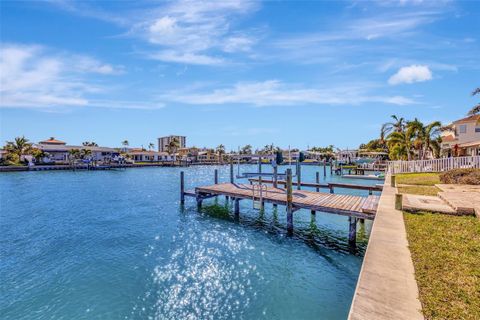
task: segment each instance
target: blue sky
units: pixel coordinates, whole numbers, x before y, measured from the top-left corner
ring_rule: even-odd
[[[289,145],[301,147],[330,145],[352,148],[378,136],[381,124],[394,114],[427,122],[437,120],[448,122],[463,116],[476,101],[469,93],[480,84],[480,2],[474,1],[290,1],[276,2],[222,1],[210,2],[188,1],[102,1],[1,1],[0,109],[2,142],[23,135],[35,142],[53,136],[74,145],[87,140],[108,146],[118,146],[126,138],[134,146],[147,145],[160,136],[174,134],[186,135],[188,145],[215,147],[221,143],[232,149],[248,143],[257,148],[270,143],[284,147]]]

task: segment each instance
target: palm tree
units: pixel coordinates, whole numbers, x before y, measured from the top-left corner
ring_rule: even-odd
[[[75,170],[76,159],[77,161],[81,156],[81,151],[78,149],[70,149],[68,159],[70,163],[70,167],[71,165],[74,170]]]
[[[389,148],[389,155],[390,159],[395,160],[411,160],[413,153],[414,140],[416,139],[417,126],[412,124],[412,125],[406,127],[404,131],[400,132],[395,131],[389,134],[387,138],[387,145]]]
[[[149,143],[148,148],[150,152],[152,149],[154,149],[155,145],[153,143]]]
[[[96,146],[94,147],[98,146],[98,144],[92,141],[93,142],[86,141],[81,144],[84,146]]]
[[[169,154],[173,154],[176,153],[177,148],[180,146],[179,142],[177,138],[172,138],[170,142],[168,143],[167,147],[167,151]]]
[[[82,149],[79,154],[79,157],[82,159],[87,159],[92,153],[93,152],[89,149]]]
[[[468,115],[473,115],[480,114],[480,103],[479,103],[471,109],[468,113]],[[478,87],[472,92],[472,96],[474,96],[478,94],[480,94],[480,87]]]
[[[5,150],[9,153],[11,153],[17,155],[20,162],[22,154],[23,155],[25,155],[30,153],[32,148],[32,144],[29,142],[30,141],[23,136],[21,137],[17,137],[12,141],[7,141],[7,143],[5,147]]]
[[[125,151],[129,145],[129,141],[128,140],[124,140],[123,142],[122,140],[122,146],[123,144]]]
[[[223,162],[223,154],[225,154],[225,146],[222,144],[221,144],[216,147],[216,152],[218,155],[219,160],[222,164]]]
[[[36,163],[40,163],[42,160],[42,159],[46,157],[47,155],[43,150],[36,148],[32,148],[30,151],[31,155],[35,158],[36,162]]]
[[[240,153],[243,154],[252,154],[252,146],[248,144],[243,147],[241,149]]]
[[[385,143],[385,138],[389,133],[393,131],[396,132],[403,132],[405,129],[406,123],[404,118],[403,117],[399,117],[395,115],[390,116],[395,121],[391,122],[388,122],[382,125],[380,135],[380,139],[381,143]]]

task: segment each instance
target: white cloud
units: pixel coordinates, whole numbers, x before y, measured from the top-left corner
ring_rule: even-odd
[[[36,45],[2,44],[0,50],[0,108],[32,108],[45,109],[59,107],[83,107],[87,106],[119,108],[156,108],[163,107],[163,104],[116,101],[103,101],[91,98],[96,94],[102,93],[105,89],[99,85],[97,80],[98,76],[93,79],[93,75],[108,75],[122,73],[124,68],[119,68],[101,62],[89,56],[55,52],[48,48]]]
[[[381,96],[369,94],[368,88],[360,86],[339,86],[328,88],[308,88],[298,85],[286,84],[276,80],[270,80],[261,82],[238,83],[231,87],[220,89],[215,89],[210,92],[190,92],[186,91],[164,94],[160,98],[165,100],[195,105],[249,104],[257,106],[287,106],[311,104],[324,105],[356,105],[366,103],[382,103],[398,105],[405,105],[415,103],[414,101],[405,97],[397,96]]]
[[[400,68],[397,73],[393,75],[389,78],[388,83],[392,85],[396,85],[404,83],[424,82],[432,79],[432,73],[427,65],[411,65],[409,66]]]
[[[188,64],[203,65],[220,65],[225,63],[225,59],[207,55],[184,52],[179,52],[171,50],[161,51],[150,55],[149,57],[153,59],[167,62],[171,62]]]
[[[131,29],[130,34],[136,35],[145,39],[151,44],[160,48],[157,52],[146,56],[164,61],[191,64],[218,65],[224,63],[225,59],[219,56],[220,53],[230,53],[248,51],[256,41],[255,37],[244,32],[240,33],[234,31],[232,26],[234,17],[251,12],[257,8],[256,2],[238,0],[226,1],[196,1],[182,0],[184,1],[171,2],[144,16],[141,22],[135,24]]]

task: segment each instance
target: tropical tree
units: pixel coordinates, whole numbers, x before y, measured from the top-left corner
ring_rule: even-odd
[[[71,167],[72,165],[73,169],[75,169],[75,165],[77,160],[81,157],[81,151],[78,149],[70,149],[68,159]]]
[[[429,150],[434,155],[434,148],[437,148],[436,143],[438,143],[437,137],[440,137],[441,128],[442,128],[441,122],[437,121],[434,121],[426,125],[425,125],[416,118],[412,121],[408,122],[407,126],[412,128],[415,132],[414,146],[418,153],[420,159],[425,159]]]
[[[414,140],[416,137],[416,126],[407,126],[405,130],[400,132],[396,131],[389,134],[387,138],[387,145],[389,149],[389,155],[390,159],[395,160],[411,160],[413,154],[413,150]]]
[[[223,163],[223,156],[225,153],[225,146],[222,144],[221,144],[216,147],[216,152],[218,155],[219,161]]]
[[[480,103],[477,103],[468,113],[468,115],[471,115],[480,114]],[[474,96],[478,94],[480,95],[480,87],[478,87],[472,92],[472,96]]]
[[[167,145],[167,151],[169,154],[173,154],[177,152],[175,151],[179,148],[180,144],[177,138],[172,138],[170,142]]]
[[[98,144],[92,141],[93,142],[86,141],[81,144],[84,146],[92,146],[97,147],[98,145]]]
[[[252,146],[248,144],[244,146],[243,146],[240,151],[240,154],[252,154]]]
[[[149,143],[148,148],[150,152],[152,149],[154,149],[155,145],[153,143]]]
[[[83,149],[79,152],[78,157],[82,159],[87,159],[91,156],[92,152],[90,149],[87,149],[85,148]],[[76,155],[76,152],[75,153]]]
[[[403,117],[399,117],[395,115],[390,116],[393,120],[392,122],[388,122],[382,125],[380,135],[380,141],[381,143],[385,143],[385,139],[388,135],[389,133],[394,132],[402,132],[405,130],[406,122],[404,118]]]
[[[38,148],[33,148],[30,150],[30,154],[35,158],[36,162],[37,163],[41,162],[43,158],[45,158],[47,155],[47,153],[42,150]]]
[[[17,137],[12,141],[7,141],[7,143],[4,149],[8,152],[7,153],[15,155],[16,156],[11,156],[11,161],[15,161],[15,159],[18,163],[21,159],[22,155],[30,154],[32,148],[32,144],[29,142],[30,141],[23,136],[21,137]]]
[[[384,141],[383,143],[381,140],[382,139],[374,139],[365,144],[361,144],[359,147],[360,150],[362,150],[370,152],[383,152],[388,150],[388,148]]]

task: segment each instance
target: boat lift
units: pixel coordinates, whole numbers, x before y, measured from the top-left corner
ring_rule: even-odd
[[[282,173],[275,172],[271,173],[262,172],[261,169],[262,161],[262,157],[260,154],[258,157],[259,167],[258,172],[246,172],[240,173],[240,156],[237,156],[237,173],[236,178],[239,179],[245,179],[258,177],[259,178],[264,177],[268,177],[272,178],[272,181],[275,177],[278,179],[286,179],[286,172]],[[274,169],[275,170],[278,165],[275,159],[272,159],[271,163],[270,163]],[[289,151],[289,166],[291,169],[291,163],[290,148]],[[295,170],[295,174],[291,176],[296,177],[297,172]]]

